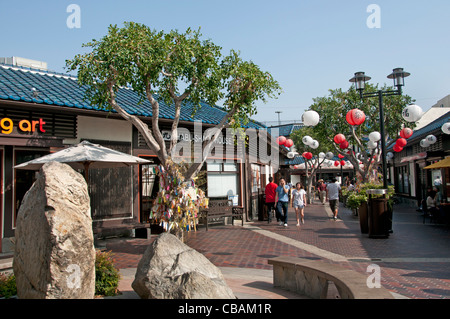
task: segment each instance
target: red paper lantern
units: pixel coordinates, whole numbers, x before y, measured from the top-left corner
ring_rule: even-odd
[[[340,147],[341,149],[345,149],[348,148],[349,144],[348,141],[342,141],[344,142],[340,143]]]
[[[340,163],[341,166],[344,166],[345,165],[345,161],[343,160],[341,160]]]
[[[365,120],[365,116],[364,112],[358,109],[353,109],[349,111],[346,116],[346,119],[349,124],[353,126],[361,125]]]
[[[286,142],[286,137],[282,136],[279,136],[276,141],[278,141],[276,142],[280,145],[284,145]]]
[[[406,146],[407,144],[407,142],[405,138],[399,138],[398,140],[397,138],[396,145],[397,145],[402,148]]]
[[[400,136],[403,138],[407,139],[413,135],[413,130],[409,128],[403,128],[400,132]]]
[[[403,149],[403,147],[398,146],[400,145],[395,144],[393,148],[394,151],[397,152],[401,152]]]
[[[334,141],[335,143],[340,144],[346,140],[345,136],[342,134],[337,134],[336,136],[335,134]]]
[[[339,154],[338,153],[338,157],[341,159],[345,158],[344,157],[343,155]]]
[[[339,161],[335,161],[334,166],[336,166],[336,167],[340,165]]]
[[[294,143],[292,139],[286,139],[285,143],[284,144],[287,148],[291,148],[289,147],[293,146]]]
[[[305,152],[301,155],[308,160],[310,160],[313,156],[311,152]]]

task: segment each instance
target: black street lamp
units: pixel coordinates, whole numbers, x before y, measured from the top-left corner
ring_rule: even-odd
[[[359,72],[355,73],[354,77],[349,80],[350,82],[355,83],[355,87],[357,91],[359,91],[361,99],[369,97],[378,97],[379,101],[380,127],[381,142],[382,162],[383,188],[388,190],[387,177],[386,148],[385,137],[384,117],[383,100],[383,96],[398,95],[402,95],[402,86],[404,86],[404,78],[409,76],[411,74],[403,71],[403,68],[395,68],[391,74],[386,77],[390,79],[393,79],[395,88],[396,86],[398,90],[388,90],[386,91],[380,90],[376,92],[371,92],[363,93],[365,86],[365,82],[371,79],[372,77],[366,76],[364,72]]]

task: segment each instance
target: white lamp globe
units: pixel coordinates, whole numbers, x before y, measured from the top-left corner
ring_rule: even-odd
[[[371,140],[370,140],[367,145],[368,148],[371,149],[375,149],[377,147],[377,143]]]
[[[442,128],[441,126],[442,131],[446,134],[450,134],[450,122],[446,122],[448,123],[443,124]]]
[[[420,146],[424,148],[426,148],[430,145],[429,144],[426,139],[422,139],[420,142]]]
[[[304,113],[302,117],[303,123],[306,126],[314,126],[318,124],[320,119],[320,118],[319,114],[315,111],[310,110],[305,112]]]
[[[375,131],[369,134],[369,140],[371,141],[378,142],[381,138],[381,134],[379,132]]]
[[[402,112],[402,117],[408,122],[414,122],[419,121],[423,114],[422,108],[420,106],[413,104],[405,107]]]
[[[310,145],[313,141],[313,139],[309,136],[305,136],[302,138],[302,142],[307,145]]]
[[[437,139],[434,135],[428,135],[426,138],[427,141],[430,145],[436,143]]]

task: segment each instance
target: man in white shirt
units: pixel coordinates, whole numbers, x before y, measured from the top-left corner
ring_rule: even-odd
[[[327,184],[327,197],[329,201],[330,207],[332,211],[334,220],[337,220],[338,211],[339,203],[339,195],[341,188],[339,182],[338,184],[336,178],[332,178],[332,183]]]

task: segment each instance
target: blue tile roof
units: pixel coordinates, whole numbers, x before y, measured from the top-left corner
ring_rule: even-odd
[[[84,94],[87,88],[78,84],[76,77],[64,74],[18,67],[4,64],[0,64],[0,100],[9,100],[52,105],[57,105],[63,107],[102,111],[107,112],[94,105],[92,105],[84,99]],[[201,107],[193,117],[191,116],[194,106],[191,102],[187,102],[182,105],[180,121],[200,121],[207,124],[218,124],[226,114],[224,110],[217,106],[211,106],[205,103],[201,103]],[[152,117],[152,108],[148,100],[139,103],[139,97],[133,90],[125,88],[120,88],[117,94],[117,102],[130,114],[147,117]],[[170,119],[174,119],[174,107],[159,100],[160,106],[160,118]],[[266,126],[256,121],[250,121],[244,128],[266,129]],[[37,97],[33,97],[32,87],[39,93]]]
[[[294,131],[304,126],[301,124],[284,124],[286,125],[273,126],[267,129],[270,134],[273,129],[278,129],[278,135],[276,136],[290,136],[290,134]]]

